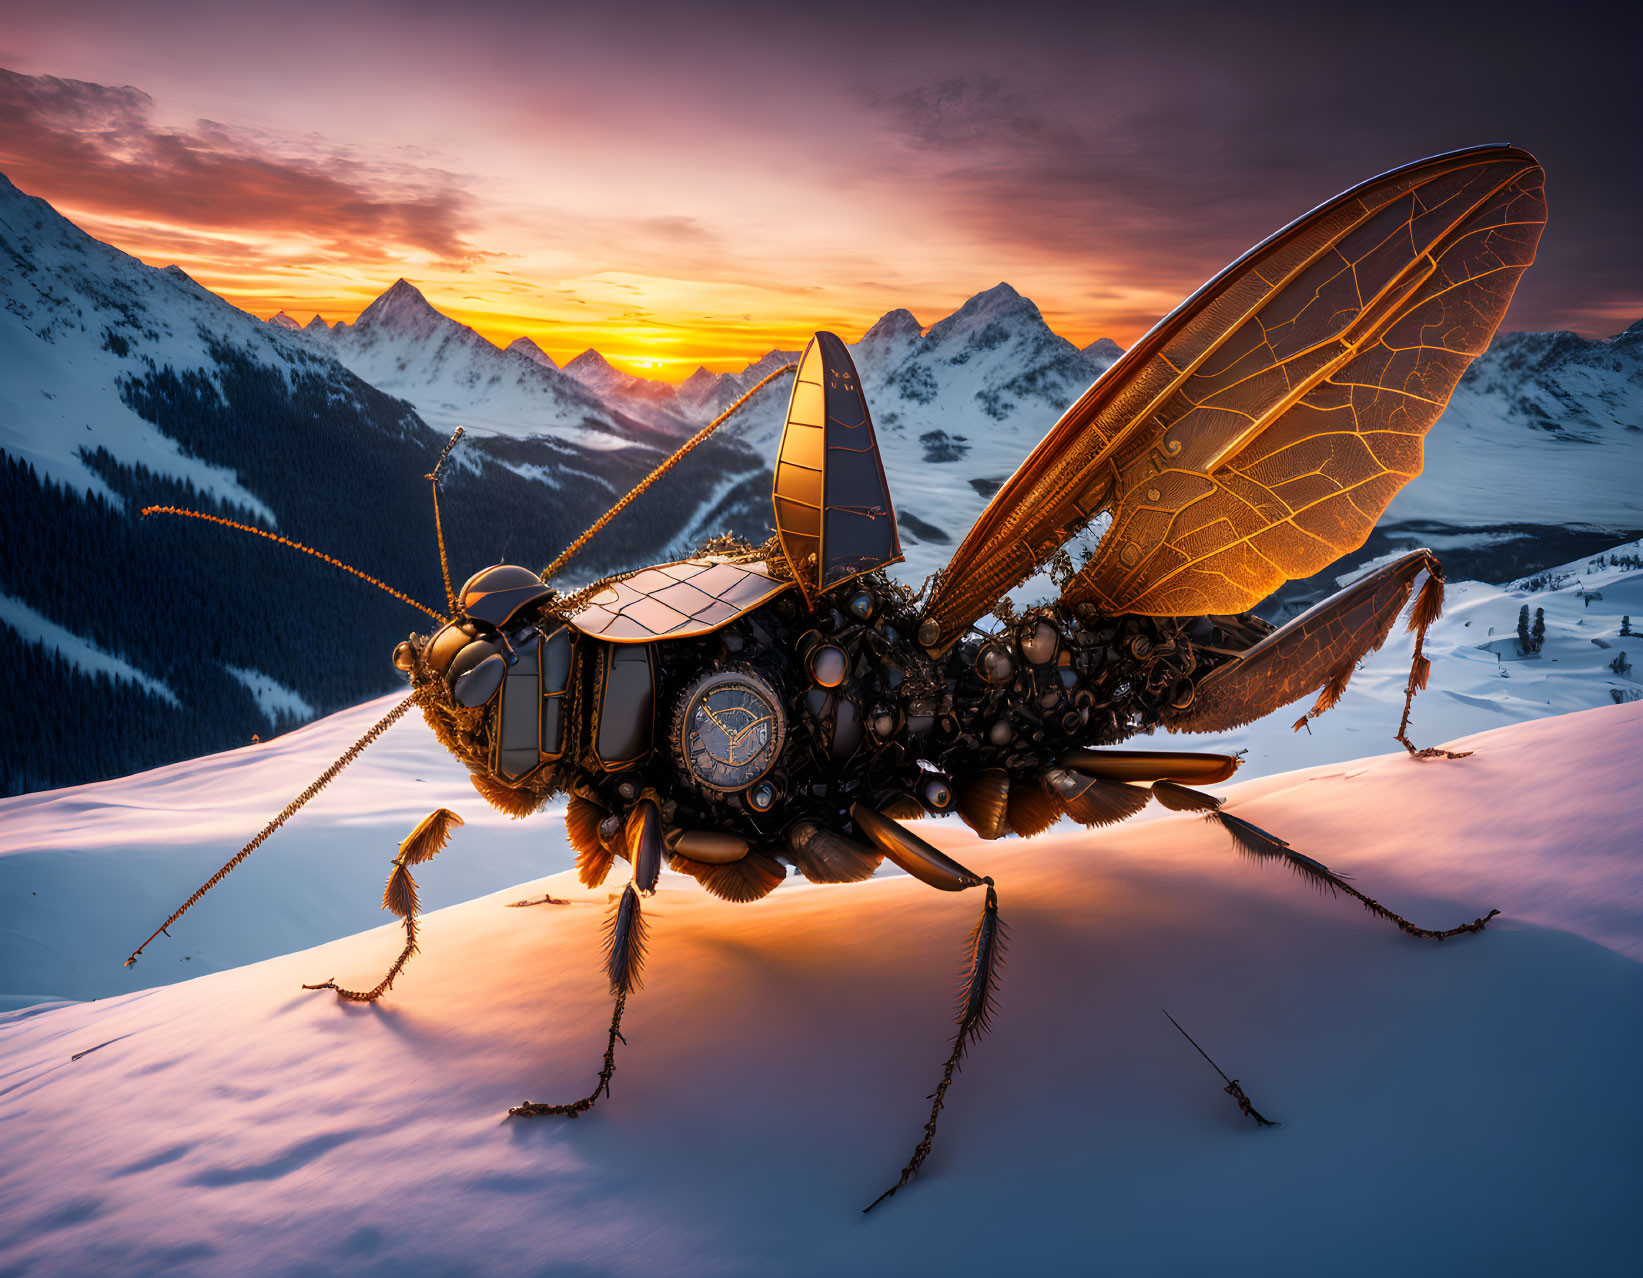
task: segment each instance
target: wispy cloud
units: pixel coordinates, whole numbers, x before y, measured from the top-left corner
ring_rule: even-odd
[[[371,158],[316,137],[288,138],[202,119],[189,128],[160,127],[153,120],[153,100],[138,88],[0,71],[0,166],[21,185],[48,184],[56,202],[73,210],[201,232],[302,238],[341,259],[361,263],[388,261],[413,249],[444,265],[469,266],[482,256],[470,241],[476,226],[474,203],[460,176],[435,167],[398,160]]]

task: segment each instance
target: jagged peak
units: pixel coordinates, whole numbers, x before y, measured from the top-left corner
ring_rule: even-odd
[[[722,375],[711,372],[704,366],[699,366],[691,375],[680,384],[679,388],[681,392],[693,392],[711,386],[716,386],[719,382]]]
[[[972,296],[955,312],[932,327],[926,336],[938,342],[956,331],[966,331],[998,321],[1019,320],[1048,331],[1048,327],[1036,305],[1006,282],[1000,283]]]
[[[328,333],[331,327],[317,312],[307,324],[303,326],[303,331],[310,332]]]
[[[520,355],[543,367],[558,369],[559,365],[530,338],[522,336],[515,339],[505,348],[506,352]]]
[[[590,347],[565,364],[564,371],[580,373],[585,372],[606,371],[613,372],[617,371],[601,353]]]
[[[1110,338],[1102,337],[1096,339],[1081,349],[1081,354],[1087,357],[1110,362],[1119,358],[1124,352],[1124,348]]]
[[[300,331],[302,324],[283,310],[268,319],[267,323],[275,327],[293,331]]]
[[[374,300],[360,315],[355,325],[365,327],[398,319],[440,314],[417,288],[402,277]]]
[[[898,338],[915,337],[922,334],[923,327],[912,313],[904,308],[897,308],[886,313],[869,328],[863,336],[862,341],[876,340],[880,341]]]

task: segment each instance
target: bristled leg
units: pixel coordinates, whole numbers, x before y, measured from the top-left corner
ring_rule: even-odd
[[[1329,894],[1344,893],[1359,901],[1371,914],[1391,922],[1408,935],[1436,940],[1481,931],[1500,911],[1493,910],[1469,923],[1440,931],[1421,928],[1355,888],[1343,877],[1317,861],[1296,851],[1285,841],[1243,819],[1222,810],[1223,801],[1212,796],[1172,782],[1160,781],[1152,787],[1154,795],[1163,806],[1178,811],[1198,811],[1227,830],[1237,852],[1254,860],[1283,864],[1303,879]]]
[[[384,891],[382,907],[403,918],[406,934],[406,946],[376,986],[366,991],[349,990],[337,985],[334,979],[302,988],[311,990],[332,989],[343,999],[358,1002],[374,1002],[387,992],[418,948],[416,919],[419,909],[416,884],[407,867],[431,860],[445,845],[453,829],[465,823],[455,812],[440,808],[419,823],[402,843]]]
[[[946,1095],[970,1045],[987,1032],[995,1006],[997,983],[1006,944],[1006,933],[999,916],[997,895],[992,878],[978,876],[891,819],[858,803],[851,812],[858,830],[899,867],[932,886],[951,891],[985,885],[984,909],[966,945],[966,969],[958,994],[955,1018],[957,1031],[921,1138],[897,1182],[864,1209],[868,1213],[916,1177],[931,1150]]]
[[[629,882],[607,920],[605,966],[614,1002],[606,1049],[595,1087],[589,1095],[572,1103],[552,1104],[527,1101],[508,1110],[509,1116],[532,1117],[557,1115],[574,1118],[592,1108],[602,1096],[608,1097],[615,1066],[615,1046],[621,1037],[620,1026],[628,995],[639,986],[644,959],[647,928],[641,911],[639,891]]]

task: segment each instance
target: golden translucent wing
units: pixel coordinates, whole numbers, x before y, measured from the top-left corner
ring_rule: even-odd
[[[1423,435],[1442,411],[1463,371],[1491,340],[1544,227],[1543,171],[1526,151],[1496,145],[1435,157],[1386,174],[1337,197],[1257,246],[1199,290],[1122,357],[1072,406],[985,510],[933,592],[926,614],[939,624],[938,644],[947,643],[1096,515],[1110,509],[1114,523],[1065,595],[1113,614],[1202,615],[1245,611],[1288,578],[1308,576],[1361,543],[1398,490],[1421,470]]]

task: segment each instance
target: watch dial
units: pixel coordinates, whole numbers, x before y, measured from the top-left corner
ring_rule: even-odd
[[[785,735],[785,717],[778,699],[766,680],[750,671],[714,671],[692,682],[681,698],[674,728],[674,745],[681,763],[698,785],[720,792],[741,791],[768,774],[779,756]]]

